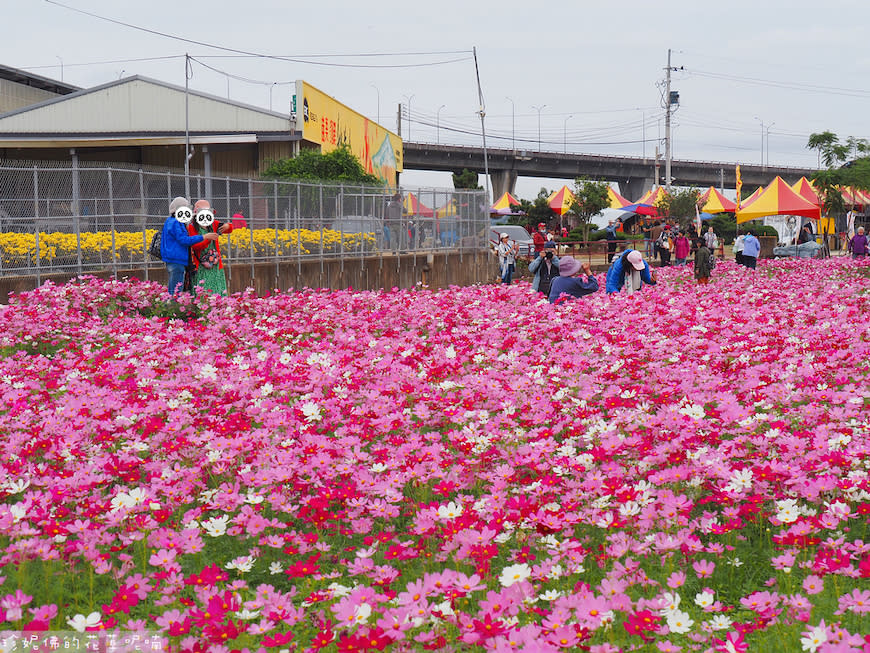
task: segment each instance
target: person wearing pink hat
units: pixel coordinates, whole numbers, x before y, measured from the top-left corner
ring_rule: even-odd
[[[606,276],[606,290],[608,294],[619,292],[624,285],[627,295],[640,290],[643,283],[655,285],[657,281],[655,272],[643,258],[642,253],[636,250],[628,249],[611,264]]]
[[[549,302],[556,304],[568,299],[581,297],[596,292],[599,287],[598,281],[592,273],[590,265],[586,263],[581,264],[578,260],[572,257],[562,257],[559,262],[559,276],[551,281],[549,296]],[[576,275],[582,271],[582,276]]]

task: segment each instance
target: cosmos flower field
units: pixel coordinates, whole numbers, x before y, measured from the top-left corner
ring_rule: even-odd
[[[689,268],[662,270],[659,284],[631,297],[599,293],[556,307],[540,300],[526,284],[376,292],[316,291],[187,299],[196,319],[166,319],[152,309],[167,298],[155,284],[82,280],[13,297],[0,318],[0,630],[158,631],[173,650],[190,651],[800,651],[870,651],[870,398],[870,260],[761,262],[755,272],[723,262],[708,286],[695,286]]]

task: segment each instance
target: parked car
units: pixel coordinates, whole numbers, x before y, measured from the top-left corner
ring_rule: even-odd
[[[490,227],[490,242],[494,248],[499,242],[501,233],[507,233],[511,244],[516,242],[519,248],[519,255],[524,256],[530,256],[534,254],[534,242],[530,234],[522,226],[516,225],[496,225]]]

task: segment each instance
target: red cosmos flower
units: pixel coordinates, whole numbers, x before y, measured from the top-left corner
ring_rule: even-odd
[[[394,641],[391,638],[387,636],[382,628],[378,627],[371,628],[373,629],[358,633],[358,638],[363,641],[365,648],[371,650],[383,650]]]
[[[423,645],[424,650],[436,650],[441,649],[446,646],[446,639],[440,635],[430,642]]]
[[[334,638],[334,634],[331,629],[326,629],[322,630],[311,640],[311,646],[317,649],[323,648],[331,643]]]
[[[216,563],[212,565],[204,568],[200,574],[192,574],[184,580],[186,585],[192,585],[211,586],[219,582],[225,581],[229,579],[229,575],[220,569]]]
[[[192,622],[188,616],[181,622],[172,622],[169,627],[168,634],[171,637],[179,637],[186,634],[191,630]]]
[[[623,622],[624,629],[631,635],[638,635],[645,642],[651,641],[644,633],[654,631],[658,628],[661,619],[648,610],[644,610],[630,615],[628,621]]]
[[[507,631],[502,621],[493,621],[491,614],[487,614],[483,621],[477,620],[473,620],[472,624],[475,632],[483,639],[487,639],[502,634]]]
[[[113,600],[113,606],[119,611],[129,614],[130,609],[139,603],[139,597],[132,587],[125,585],[120,587]]]
[[[204,635],[213,643],[220,643],[230,641],[235,639],[246,630],[244,628],[240,628],[231,620],[226,623],[212,623],[206,624],[203,630]]]
[[[867,554],[861,561],[858,566],[858,570],[862,578],[870,578],[870,554]]]
[[[518,562],[530,562],[536,560],[536,556],[530,552],[530,546],[523,546],[517,554],[516,552],[515,559]]]
[[[309,576],[320,570],[320,566],[316,564],[321,554],[317,553],[306,560],[296,562],[284,571],[289,577],[294,578]]]
[[[294,636],[292,632],[288,631],[287,633],[275,633],[274,635],[265,637],[262,641],[262,646],[269,648],[282,646],[292,641]]]

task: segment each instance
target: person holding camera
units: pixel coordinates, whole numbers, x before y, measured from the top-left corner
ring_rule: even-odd
[[[512,276],[515,268],[516,256],[519,250],[518,244],[515,241],[512,246],[509,241],[509,234],[502,232],[500,235],[500,241],[496,249],[500,264],[501,280],[503,284],[510,285],[512,281]]]
[[[533,290],[538,291],[546,297],[549,297],[552,280],[559,276],[559,259],[555,254],[555,242],[551,241],[547,241],[544,245],[541,256],[536,256],[529,264],[529,272],[533,273],[534,277],[532,285]]]

